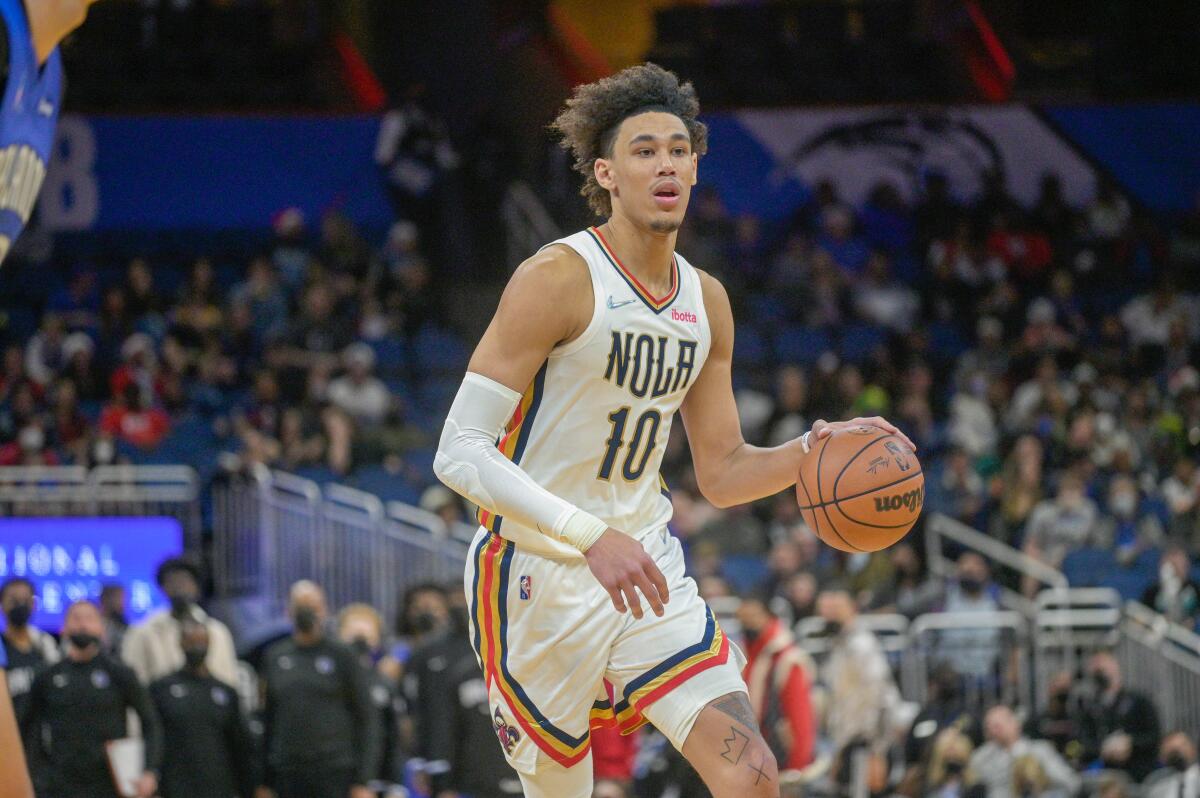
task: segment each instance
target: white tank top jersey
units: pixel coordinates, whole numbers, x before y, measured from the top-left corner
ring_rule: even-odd
[[[711,338],[698,272],[681,256],[674,254],[670,292],[658,299],[650,294],[610,249],[602,234],[594,227],[551,243],[569,246],[588,263],[595,303],[590,323],[578,338],[554,349],[526,391],[497,444],[500,450],[545,489],[637,539],[664,526],[672,515],[672,505],[659,469],[673,420],[689,387],[695,382],[710,350]],[[581,558],[579,550],[515,521],[481,509],[479,523],[528,552],[555,558]]]

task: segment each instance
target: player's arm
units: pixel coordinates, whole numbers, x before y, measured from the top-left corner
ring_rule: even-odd
[[[732,387],[731,375],[734,329],[732,313],[727,293],[719,281],[701,271],[703,295],[711,333],[711,348],[704,365],[682,404],[681,411],[692,453],[697,482],[703,496],[715,506],[725,507],[746,503],[774,494],[795,484],[809,441],[819,440],[840,428],[865,424],[875,426],[902,437],[911,446],[911,442],[886,420],[876,417],[829,423],[817,419],[808,435],[769,449],[750,445],[743,438]]]
[[[445,423],[434,464],[435,474],[449,487],[481,507],[574,546],[585,554],[592,572],[610,594],[618,611],[623,612],[627,601],[636,617],[642,616],[636,586],[659,615],[667,598],[666,580],[638,542],[542,487],[497,449],[498,437],[517,407],[523,393],[556,345],[576,338],[590,323],[594,306],[590,277],[583,259],[567,246],[554,246],[535,255],[518,268],[505,289],[496,312],[475,351]]]

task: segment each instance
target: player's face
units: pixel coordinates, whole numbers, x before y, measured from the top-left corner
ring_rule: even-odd
[[[615,214],[620,213],[656,232],[667,233],[677,230],[682,223],[692,188],[696,184],[697,161],[687,129],[680,118],[670,113],[651,111],[625,119],[617,132],[611,157],[596,161],[596,176],[601,185],[609,190]]]

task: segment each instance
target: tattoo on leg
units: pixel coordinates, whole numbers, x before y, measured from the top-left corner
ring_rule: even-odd
[[[715,709],[725,714],[752,731],[757,731],[758,724],[746,694],[737,691],[714,701],[710,705]]]
[[[734,726],[730,726],[730,736],[724,739],[725,749],[721,754],[722,758],[735,765],[739,763],[747,748],[749,743],[749,737]]]
[[[759,784],[761,780],[765,778],[770,783],[770,777],[765,772],[763,767],[766,763],[766,759],[764,756],[758,766],[748,763],[749,768],[756,773],[755,780],[755,785]]]

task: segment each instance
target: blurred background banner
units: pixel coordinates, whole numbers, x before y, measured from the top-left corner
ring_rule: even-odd
[[[309,117],[100,117],[68,116],[61,121],[55,154],[39,206],[48,229],[68,231],[90,230],[257,229],[269,225],[273,214],[287,207],[298,207],[313,219],[328,211],[340,210],[360,225],[379,228],[390,220],[389,206],[373,158],[380,120],[373,116]]]

